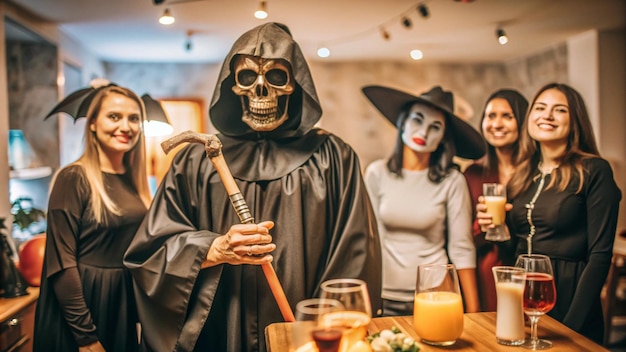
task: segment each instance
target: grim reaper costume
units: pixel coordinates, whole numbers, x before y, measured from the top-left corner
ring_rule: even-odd
[[[225,159],[256,221],[273,220],[277,225],[270,232],[276,245],[273,264],[292,310],[298,301],[317,296],[320,283],[328,279],[343,277],[360,278],[368,283],[374,313],[380,310],[381,264],[380,247],[375,219],[363,181],[357,156],[351,148],[339,138],[313,126],[321,118],[321,109],[307,64],[298,46],[284,24],[268,23],[252,29],[239,38],[224,61],[210,108],[210,117],[219,134]],[[125,264],[133,274],[144,345],[150,351],[265,351],[264,328],[271,323],[284,321],[260,266],[252,265],[220,265],[200,270],[212,242],[239,221],[223,185],[200,144],[189,144],[177,154],[155,197],[151,208],[125,256]]]

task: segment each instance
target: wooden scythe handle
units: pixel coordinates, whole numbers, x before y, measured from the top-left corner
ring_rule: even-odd
[[[241,222],[245,224],[254,223],[254,219],[233,177],[221,151],[222,143],[216,135],[201,134],[191,131],[185,131],[162,142],[161,144],[162,148],[166,154],[177,145],[184,142],[196,142],[205,144],[205,148],[207,155],[215,168],[229,196],[231,202]],[[264,263],[261,266],[272,293],[278,305],[284,320],[287,322],[294,322],[295,318],[279,280],[274,269],[270,263]]]

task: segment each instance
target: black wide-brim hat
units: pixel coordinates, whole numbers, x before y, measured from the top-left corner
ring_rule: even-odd
[[[485,153],[485,144],[479,132],[474,129],[473,127],[457,116],[453,113],[454,101],[452,92],[445,91],[439,86],[434,87],[429,91],[418,96],[391,88],[373,85],[361,88],[365,95],[380,112],[396,127],[397,120],[401,111],[408,108],[412,103],[423,103],[439,110],[443,112],[446,117],[447,125],[446,127],[450,129],[456,148],[456,155],[462,158],[471,159],[480,159]]]

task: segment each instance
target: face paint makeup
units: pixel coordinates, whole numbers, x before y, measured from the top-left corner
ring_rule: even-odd
[[[439,110],[422,103],[417,103],[412,105],[409,111],[408,116],[403,127],[402,139],[405,145],[416,152],[425,153],[431,153],[435,151],[443,139],[445,131],[445,115]]]

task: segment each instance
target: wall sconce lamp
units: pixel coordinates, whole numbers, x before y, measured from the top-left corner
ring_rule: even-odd
[[[173,126],[170,124],[168,116],[165,110],[160,103],[147,94],[144,94],[141,98],[144,103],[146,114],[146,119],[143,124],[144,128],[144,132],[147,137],[156,136],[163,136],[171,134],[173,131]]]
[[[496,31],[496,36],[498,40],[498,42],[502,45],[506,45],[504,44],[508,43],[508,37],[503,29],[499,28]]]
[[[164,25],[170,25],[174,23],[175,22],[175,18],[171,15],[170,10],[166,8],[164,11],[163,15],[159,18],[159,23],[160,23]]]
[[[267,1],[263,0],[260,0],[259,2],[259,6],[257,10],[254,14],[255,18],[260,19],[264,19],[268,17],[267,6]]]
[[[417,9],[422,18],[428,18],[429,16],[429,11],[425,4],[421,4],[419,5],[418,5]]]

